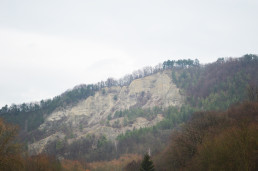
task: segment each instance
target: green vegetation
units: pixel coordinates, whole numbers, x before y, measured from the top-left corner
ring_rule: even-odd
[[[133,123],[136,119],[138,117],[143,117],[147,119],[148,120],[153,120],[157,115],[158,114],[162,112],[162,109],[159,107],[154,107],[153,109],[149,109],[135,108],[131,108],[127,110],[120,111],[116,111],[114,115],[113,119],[116,118],[124,117],[128,119],[128,124]]]
[[[13,104],[12,106],[8,107],[7,105],[1,108],[0,111],[0,116],[3,117],[6,121],[20,126],[21,130],[26,131],[31,131],[37,128],[38,128],[38,126],[44,122],[44,118],[49,114],[58,108],[64,108],[68,106],[74,105],[82,99],[85,99],[90,96],[94,95],[95,91],[99,90],[93,85],[79,85],[81,86],[76,86],[74,89],[67,91],[59,96],[54,97],[53,99],[41,100],[40,103],[32,103],[17,105]]]
[[[140,171],[154,171],[155,170],[154,167],[153,163],[149,155],[147,154],[145,154],[143,160],[141,164]]]
[[[165,130],[169,130],[174,128],[179,124],[183,122],[188,120],[192,113],[193,113],[198,110],[188,105],[183,105],[180,107],[174,107],[172,106],[164,110],[160,108],[155,107],[151,110],[149,109],[145,111],[146,110],[141,109],[140,111],[144,111],[147,113],[146,114],[142,116],[147,116],[147,114],[157,114],[162,114],[165,118],[155,126],[151,127],[145,128],[136,129],[132,131],[128,131],[124,134],[120,134],[117,138],[117,140],[122,140],[127,139],[125,140],[126,142],[128,138],[133,139],[137,139],[141,136],[146,136],[147,134],[145,133],[151,132],[156,133],[154,132]],[[125,110],[130,112],[123,112],[126,113],[130,113],[136,110]],[[135,116],[139,117],[139,114]],[[137,108],[136,111],[138,111]]]
[[[256,74],[258,63],[258,57],[254,55],[246,61],[246,58],[251,55],[247,55],[241,58],[235,60],[227,59],[229,60],[221,59],[217,62],[203,67],[197,65],[188,68],[176,67],[172,68],[172,77],[177,86],[183,89],[187,97],[187,103],[179,108],[177,107],[171,107],[158,111],[166,118],[154,127],[148,128],[142,128],[138,130],[129,131],[124,134],[119,135],[116,140],[119,140],[119,146],[133,153],[138,153],[143,154],[147,149],[150,146],[154,154],[164,147],[167,141],[162,141],[167,139],[169,134],[165,135],[165,131],[169,132],[174,129],[179,127],[191,118],[193,113],[200,111],[212,110],[221,111],[227,109],[230,105],[239,103],[250,98],[254,100],[257,99],[257,88],[251,84],[258,85],[258,79]],[[117,112],[115,116],[127,116],[127,113],[132,116],[146,116],[149,114],[142,115],[142,109],[136,109],[134,110],[123,112]],[[152,144],[160,144],[159,148]],[[199,89],[200,85],[204,89]],[[146,145],[144,147],[140,144]]]
[[[187,121],[193,117],[193,113],[200,111],[212,110],[221,111],[228,108],[228,106],[247,100],[249,94],[253,94],[253,99],[257,99],[254,93],[257,89],[250,87],[248,93],[247,88],[250,83],[256,84],[257,76],[253,74],[256,68],[257,60],[256,58],[252,58],[252,64],[246,64],[249,62],[241,58],[236,60],[227,60],[221,59],[217,62],[206,66],[194,65],[186,67],[186,65],[180,66],[173,66],[171,70],[171,75],[177,86],[180,87],[183,92],[187,97],[186,103],[180,107],[175,107],[171,106],[167,108],[156,107],[148,109],[144,109],[137,107],[122,111],[115,112],[114,116],[109,115],[106,122],[103,124],[117,128],[132,124],[136,119],[138,117],[143,117],[149,120],[154,119],[159,114],[163,115],[164,119],[155,126],[147,128],[134,129],[118,136],[116,146],[114,142],[108,141],[103,141],[102,145],[97,145],[98,139],[100,137],[91,138],[87,138],[71,145],[72,146],[66,145],[66,153],[73,151],[75,147],[80,149],[80,151],[84,151],[84,157],[77,149],[77,153],[70,153],[67,158],[72,159],[83,158],[89,161],[100,160],[108,160],[113,159],[127,153],[145,154],[149,147],[154,155],[158,154],[166,146],[172,130],[177,129],[186,124]],[[86,144],[96,144],[96,149],[93,150],[88,147],[83,149],[78,146],[83,146]],[[122,122],[118,120],[111,125],[108,121],[113,119],[117,119],[123,117]],[[64,154],[64,151],[60,150],[52,153],[53,154]],[[203,89],[197,89],[202,85]],[[104,154],[99,157],[98,153]],[[217,69],[220,73],[216,73]]]
[[[133,80],[153,74],[163,70],[169,69],[172,71],[171,76],[173,80],[179,88],[183,89],[183,93],[187,95],[187,101],[194,107],[204,110],[220,110],[228,108],[232,104],[243,101],[246,97],[246,89],[248,85],[258,85],[258,79],[256,75],[258,62],[258,58],[256,55],[248,54],[240,58],[220,58],[214,63],[203,66],[199,64],[198,60],[185,59],[176,61],[172,60],[164,61],[162,66],[146,67],[141,70],[135,71],[132,75],[127,75],[123,78],[116,80],[109,78],[96,84],[82,85],[77,86],[52,99],[42,100],[38,103],[32,103],[17,105],[5,106],[0,109],[0,116],[9,122],[20,126],[21,130],[28,132],[35,130],[39,125],[43,123],[48,114],[59,108],[63,108],[77,104],[81,100],[94,95],[96,91],[101,90],[104,95],[106,92],[105,87],[129,85]],[[128,117],[129,122],[134,119],[133,116]],[[117,100],[117,96],[114,96],[114,100]],[[135,112],[140,116],[143,114]]]
[[[116,101],[118,100],[118,99],[117,95],[116,95],[112,98]]]
[[[235,104],[242,101],[246,100],[248,95],[246,91],[249,85],[258,85],[257,71],[258,61],[258,56],[249,54],[239,58],[235,59],[227,58],[229,59],[220,58],[214,63],[208,64],[204,66],[195,66],[187,68],[173,68],[171,76],[174,82],[179,88],[183,89],[187,97],[187,102],[194,107],[198,108],[202,110],[223,110],[228,108],[231,104]]]
[[[106,120],[102,119],[100,124],[117,128],[132,124],[139,117],[143,117],[150,121],[154,119],[158,114],[162,114],[164,119],[155,126],[146,128],[134,129],[118,136],[115,141],[111,141],[104,135],[92,135],[82,138],[77,141],[70,143],[67,142],[67,138],[76,136],[73,132],[72,128],[65,128],[69,134],[65,139],[48,144],[47,150],[48,154],[55,156],[62,156],[68,159],[86,161],[110,160],[129,153],[140,154],[145,154],[150,147],[156,169],[161,170],[202,170],[256,170],[258,142],[257,118],[258,80],[257,74],[258,58],[256,55],[246,55],[241,58],[234,59],[228,58],[219,58],[217,62],[205,65],[200,65],[198,60],[191,60],[165,61],[161,68],[145,68],[142,72],[138,72],[128,76],[119,81],[110,78],[105,82],[101,82],[95,85],[85,85],[79,86],[65,93],[50,100],[44,100],[39,103],[5,106],[0,110],[0,115],[8,121],[18,124],[24,132],[20,135],[25,139],[33,139],[29,137],[38,126],[42,123],[47,115],[55,110],[68,106],[74,105],[81,100],[93,95],[97,91],[103,94],[107,94],[104,87],[127,85],[134,79],[140,78],[166,69],[171,72],[171,76],[174,82],[180,90],[180,92],[186,96],[186,103],[179,107],[174,107],[162,108],[158,106],[150,109],[145,109],[135,106],[127,110],[119,111],[115,112],[114,117],[110,114]],[[51,165],[49,157],[40,156],[39,160],[47,163],[58,170],[60,165],[57,160],[53,160],[55,163]],[[128,164],[127,170],[139,168],[140,166],[139,162],[132,162]],[[31,167],[21,162],[21,164],[13,165],[13,167]],[[0,160],[0,167],[4,167],[3,166],[3,156]],[[21,153],[14,153],[17,158],[21,157]],[[117,96],[114,96],[113,101],[119,100]],[[112,119],[117,119],[111,126]],[[31,158],[32,162],[38,158]],[[4,129],[1,126],[0,133]],[[80,131],[84,130],[81,125]],[[249,100],[253,102],[243,102]],[[33,167],[38,167],[36,163]]]
[[[235,106],[224,112],[196,112],[187,123],[178,129],[173,131],[171,140],[169,144],[160,155],[155,156],[155,163],[159,171],[160,170],[257,170],[258,167],[257,162],[258,136],[257,122],[255,118],[258,116],[258,102],[248,102]]]

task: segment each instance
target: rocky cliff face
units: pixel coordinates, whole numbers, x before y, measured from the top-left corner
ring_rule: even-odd
[[[138,107],[146,109],[158,106],[166,107],[171,106],[180,106],[184,100],[183,96],[180,95],[179,90],[172,81],[171,76],[171,72],[167,71],[163,71],[146,77],[134,80],[129,86],[104,88],[92,96],[82,101],[75,106],[70,108],[60,109],[50,114],[43,124],[39,127],[38,132],[40,132],[41,136],[28,146],[31,154],[43,152],[48,143],[58,140],[66,139],[70,143],[82,137],[84,137],[90,134],[100,135],[105,135],[109,139],[114,140],[118,135],[127,131],[143,127],[149,127],[154,125],[163,119],[163,115],[159,114],[152,120],[148,120],[143,117],[136,118],[133,123],[126,125],[123,124],[124,117],[117,118],[113,118],[116,111],[128,109],[134,107]]]

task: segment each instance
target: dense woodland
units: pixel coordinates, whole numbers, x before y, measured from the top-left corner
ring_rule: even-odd
[[[200,108],[204,110],[221,110],[226,109],[232,104],[242,101],[246,99],[248,95],[246,90],[251,86],[257,86],[258,84],[257,69],[258,71],[258,56],[254,55],[246,55],[241,58],[219,58],[216,62],[200,67],[192,67],[185,69],[179,69],[172,71],[172,77],[177,86],[185,90],[185,94],[186,94],[188,98],[188,102],[193,106]]]
[[[222,112],[197,112],[193,114],[188,122],[172,132],[170,143],[160,154],[154,157],[157,169],[160,170],[258,170],[258,155],[257,151],[258,147],[258,123],[257,119],[258,113],[258,102],[246,102],[239,105],[233,106],[227,110]]]
[[[258,113],[258,56],[249,54],[239,58],[219,58],[215,63],[200,65],[198,60],[190,60],[166,61],[154,67],[147,67],[116,81],[111,78],[93,85],[80,85],[52,99],[43,100],[39,103],[35,103],[7,106],[2,107],[0,114],[7,122],[18,124],[23,133],[33,131],[43,122],[45,117],[56,109],[74,105],[81,100],[93,95],[104,87],[129,85],[135,79],[141,78],[165,70],[171,71],[171,77],[176,85],[187,98],[185,104],[180,107],[171,107],[163,109],[158,106],[150,109],[142,109],[137,107],[115,113],[114,118],[125,117],[123,123],[115,123],[115,127],[132,123],[139,116],[150,120],[158,114],[164,115],[164,120],[152,127],[129,131],[118,136],[115,142],[109,141],[105,135],[98,136],[90,135],[71,144],[64,141],[49,144],[47,155],[30,156],[26,155],[26,147],[21,145],[14,141],[19,129],[0,120],[0,141],[1,145],[0,160],[0,170],[34,170],[42,166],[46,170],[65,170],[64,165],[56,158],[61,155],[70,161],[75,160],[79,162],[72,169],[77,170],[84,169],[99,170],[88,162],[108,160],[114,166],[113,159],[122,163],[119,159],[128,153],[142,155],[151,149],[151,156],[156,170],[257,170],[258,156],[258,125],[257,121]],[[118,166],[119,170],[139,170],[143,162],[137,157],[133,157],[125,164]],[[107,165],[104,170],[113,170],[111,166]],[[104,124],[109,124],[110,116]],[[10,166],[12,162],[16,163]]]

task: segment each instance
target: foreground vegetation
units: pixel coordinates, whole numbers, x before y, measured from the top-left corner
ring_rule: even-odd
[[[258,168],[257,162],[258,156],[257,149],[258,151],[258,123],[257,119],[258,115],[258,102],[246,102],[242,104],[234,106],[224,112],[198,112],[194,114],[188,122],[179,129],[173,131],[169,145],[165,149],[162,153],[155,157],[155,161],[156,165],[159,170],[257,170]]]

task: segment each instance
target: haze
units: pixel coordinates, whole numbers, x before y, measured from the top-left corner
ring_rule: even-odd
[[[79,0],[69,1],[65,0],[45,1],[26,0],[22,1],[6,0],[0,0],[0,105],[36,101],[53,97],[78,84],[87,83],[94,83],[111,77],[118,78],[135,70],[149,65],[153,66],[168,59],[197,58],[203,63],[213,62],[219,57],[239,57],[247,53],[257,54],[258,48],[258,24],[257,20],[258,12],[258,1],[254,0],[187,0],[158,1],[148,0],[115,1],[111,0],[107,1],[101,0],[89,1]]]

